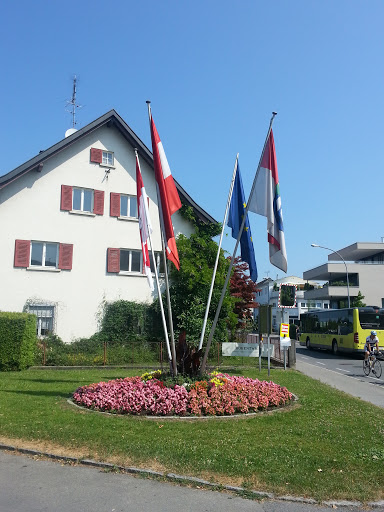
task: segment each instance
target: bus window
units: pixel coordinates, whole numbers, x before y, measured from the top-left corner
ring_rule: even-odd
[[[372,329],[379,330],[384,329],[384,309],[372,310],[367,310],[363,309],[359,311],[359,316],[360,324],[363,329]]]

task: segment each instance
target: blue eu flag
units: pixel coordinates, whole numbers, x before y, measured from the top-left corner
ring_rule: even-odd
[[[230,206],[228,222],[228,226],[232,228],[232,237],[237,239],[243,219],[246,204],[239,165],[237,163],[237,169]],[[253,244],[250,227],[248,216],[247,217],[244,226],[240,241],[241,251],[241,259],[248,263],[251,280],[256,282],[258,276],[256,263]]]

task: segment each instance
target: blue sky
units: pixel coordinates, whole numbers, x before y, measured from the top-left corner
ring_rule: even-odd
[[[71,125],[71,117],[66,111],[66,102],[71,96],[73,75],[78,76],[78,129],[113,108],[119,113],[149,148],[150,144],[146,99],[152,100],[152,112],[174,176],[193,198],[217,220],[222,221],[235,158],[238,151],[246,197],[250,191],[272,112],[277,111],[274,130],[288,259],[288,275],[302,276],[303,271],[325,262],[328,252],[309,247],[314,242],[337,250],[356,241],[381,241],[384,231],[382,226],[384,179],[383,167],[384,71],[384,38],[383,34],[384,4],[381,0],[261,1],[257,0],[131,1],[19,1],[3,3],[3,24],[0,36],[2,117],[1,136],[3,147],[0,175],[6,173],[60,140]],[[260,278],[286,275],[269,263],[265,218],[251,214],[250,220]],[[234,241],[227,235],[223,247],[232,253]]]

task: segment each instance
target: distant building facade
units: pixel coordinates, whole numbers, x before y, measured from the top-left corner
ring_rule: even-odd
[[[319,286],[319,283],[312,281],[308,281],[296,276],[288,276],[283,278],[274,280],[269,277],[257,283],[257,287],[260,291],[256,295],[256,300],[260,305],[272,305],[272,327],[274,331],[278,331],[282,310],[278,305],[280,284],[291,284],[296,286],[296,307],[288,308],[284,308],[285,312],[288,312],[289,318],[289,323],[298,323],[301,314],[315,308],[330,308],[329,299],[320,299],[318,300],[308,299],[304,296],[306,288],[315,288]],[[255,321],[258,316],[258,308],[255,309]]]
[[[329,301],[331,308],[348,307],[348,294],[352,303],[359,293],[364,296],[363,303],[370,306],[384,307],[384,242],[358,242],[337,251],[340,255],[333,253],[328,254],[328,262],[303,273],[303,280],[327,281],[322,287],[306,291],[304,296],[306,301],[312,301],[316,302]],[[349,286],[347,286],[347,272],[348,276]]]

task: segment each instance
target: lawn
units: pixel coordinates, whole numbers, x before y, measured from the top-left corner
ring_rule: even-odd
[[[0,373],[0,441],[32,447],[62,454],[105,461],[126,466],[131,465],[192,476],[197,476],[220,483],[239,485],[247,488],[285,494],[307,496],[320,500],[333,498],[366,501],[384,499],[384,410],[356,399],[309,378],[295,371],[273,370],[269,380],[266,370],[242,370],[245,376],[273,381],[286,387],[299,397],[298,404],[288,410],[238,419],[178,420],[156,420],[136,417],[108,415],[85,411],[68,404],[67,400],[78,386],[138,374],[138,370],[52,370]]]

